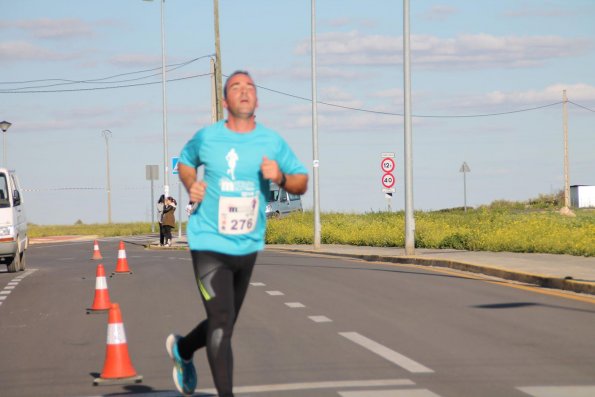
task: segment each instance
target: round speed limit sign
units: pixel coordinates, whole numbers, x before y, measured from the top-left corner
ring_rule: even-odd
[[[382,171],[386,173],[390,173],[393,171],[395,167],[395,163],[393,158],[387,157],[385,158],[383,158],[381,164]]]
[[[395,183],[395,180],[394,176],[390,173],[385,173],[382,178],[382,183],[383,187],[387,188],[391,188],[393,187]]]

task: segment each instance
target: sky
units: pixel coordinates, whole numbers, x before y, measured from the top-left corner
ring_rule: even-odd
[[[591,0],[414,0],[410,2],[413,208],[426,211],[488,204],[496,200],[520,201],[559,191],[564,185],[563,90],[567,92],[569,180],[571,185],[595,185],[595,4]],[[107,160],[109,150],[112,222],[152,221],[151,183],[146,178],[146,165],[159,165],[159,180],[154,181],[154,201],[163,188],[164,145],[161,64],[161,5],[159,1],[125,0],[79,1],[55,0],[0,0],[3,18],[0,27],[0,119],[13,123],[3,137],[8,167],[18,171],[29,221],[38,224],[104,223],[108,221]],[[320,211],[361,213],[404,209],[404,161],[403,2],[382,0],[316,1],[316,73]],[[311,0],[219,0],[219,20],[222,75],[241,69],[250,71],[258,87],[257,121],[279,132],[310,171],[309,191],[303,196],[304,209],[313,209],[313,164],[311,36]],[[163,3],[167,85],[167,158],[176,157],[195,132],[211,122],[210,60],[215,53],[213,0],[169,0]],[[389,200],[382,191],[381,153],[395,152],[395,194]],[[171,194],[184,204],[188,200],[185,191],[180,196],[177,175],[168,175]],[[458,172],[465,161],[471,172]],[[103,130],[112,132],[106,141]]]

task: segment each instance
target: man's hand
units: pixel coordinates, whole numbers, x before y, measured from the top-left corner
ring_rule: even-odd
[[[207,184],[203,181],[197,181],[193,183],[188,191],[189,195],[190,201],[198,203],[202,202],[204,198],[206,190]]]
[[[263,160],[261,164],[261,171],[265,179],[268,179],[277,184],[281,183],[282,177],[282,173],[276,161],[274,160],[270,160],[265,156],[263,156]]]

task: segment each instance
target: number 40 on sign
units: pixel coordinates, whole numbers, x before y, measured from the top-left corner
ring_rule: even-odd
[[[382,191],[385,193],[393,193],[397,190],[394,187],[396,180],[393,174],[395,167],[395,159],[394,161],[395,153],[393,152],[382,152],[381,155],[381,169],[383,173],[381,181],[382,185]]]

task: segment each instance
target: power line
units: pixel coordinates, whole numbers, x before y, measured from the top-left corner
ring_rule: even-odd
[[[568,103],[570,103],[576,106],[595,113],[595,110],[589,108],[584,106],[571,101],[568,101]]]
[[[20,94],[43,93],[56,93],[69,92],[92,91],[114,89],[135,87],[152,85],[157,84],[161,84],[161,81],[157,81],[153,82],[141,83],[134,84],[122,85],[106,87],[97,87],[85,88],[69,89],[47,90],[14,91],[8,91],[0,90],[0,94]],[[172,79],[167,79],[167,82],[172,82],[192,79],[206,76],[210,76],[210,73],[204,73],[206,74],[201,74],[183,77]]]
[[[530,108],[496,113],[492,113],[469,115],[412,115],[413,117],[424,118],[465,118],[484,117],[497,116],[531,111],[553,106],[563,103],[560,101],[554,103]],[[368,109],[358,108],[318,101],[317,103],[328,106],[333,107],[362,112],[386,115],[398,116],[403,117],[404,115],[400,113],[387,112],[383,111],[377,111]],[[258,88],[268,91],[294,98],[311,102],[311,99],[271,89],[263,86],[257,85]]]
[[[106,190],[106,187],[48,187],[46,188],[23,188],[22,190],[25,192],[38,192],[55,191],[78,190]],[[112,187],[112,190],[147,190],[149,187],[134,187],[127,186],[123,187]]]
[[[0,94],[16,94],[49,93],[75,92],[127,88],[151,85],[162,83],[160,81],[152,82],[102,87],[50,90],[31,90],[31,88],[45,88],[43,87],[27,87],[5,90],[0,90]],[[501,112],[491,113],[460,115],[412,115],[413,117],[422,118],[469,118],[490,117],[506,115],[537,110],[558,105],[564,102],[559,101],[554,103],[523,109]],[[78,81],[54,79],[33,80],[29,82],[54,81],[62,81],[67,83],[60,83],[55,85],[83,83],[93,83],[118,77],[161,69],[162,68],[154,68],[141,71],[131,72],[108,77],[89,80]],[[318,101],[320,105],[367,113],[403,117],[403,113],[398,113],[359,108]],[[264,86],[257,85],[258,88],[266,91],[301,100],[311,102],[312,99],[269,88]],[[201,74],[172,79],[167,79],[167,82],[173,82],[186,80],[201,77],[210,76],[210,73]],[[182,63],[170,65],[175,70],[203,58],[210,57],[213,55],[206,55]],[[157,75],[157,73],[139,78],[104,83],[111,84],[139,80]],[[592,112],[595,112],[594,110],[571,101],[567,102]],[[14,83],[0,82],[0,84],[18,84]],[[224,78],[230,76],[223,74]],[[44,86],[49,87],[54,85]]]
[[[39,79],[26,81],[14,82],[0,82],[0,84],[26,84],[42,82],[46,82],[57,81],[71,83],[88,83],[101,81],[124,76],[150,72],[157,70],[161,70],[161,67],[154,68],[137,71],[118,74],[111,76],[93,79],[82,80],[78,81],[66,79]],[[199,57],[183,62],[175,64],[167,65],[166,68],[172,67],[172,69],[165,69],[168,71],[172,71],[204,58],[209,58],[213,56],[213,54],[210,54]],[[154,76],[152,75],[147,77]]]

